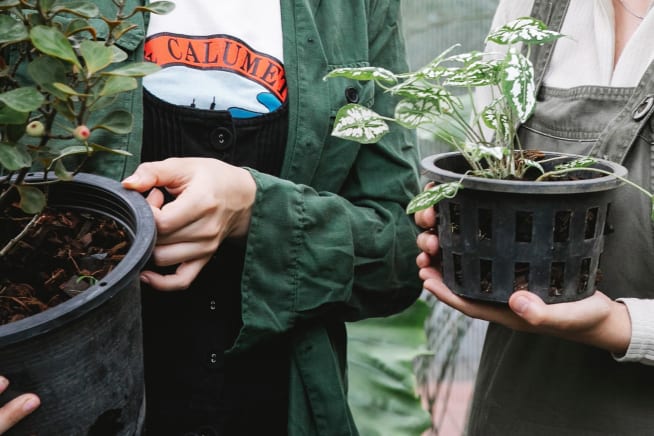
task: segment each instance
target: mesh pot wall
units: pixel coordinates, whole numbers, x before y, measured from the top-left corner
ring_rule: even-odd
[[[462,156],[456,152],[427,157],[422,162],[426,177],[436,182],[462,181],[463,187],[453,199],[442,200],[438,205],[438,227],[444,282],[451,290],[459,295],[475,299],[505,303],[516,289],[526,289],[540,296],[547,303],[579,300],[594,293],[599,275],[598,268],[603,247],[606,224],[614,191],[623,183],[615,177],[587,171],[579,171],[573,175],[578,179],[566,181],[514,181],[488,179],[461,175],[469,168]],[[600,160],[594,166],[622,177],[628,173],[625,168],[612,162]],[[546,158],[563,156],[550,166],[572,160],[581,156],[545,153]]]
[[[132,238],[130,249],[120,263],[98,283],[71,299],[38,314],[0,326],[0,372],[11,380],[10,388],[0,397],[2,403],[24,392],[35,392],[42,398],[41,406],[6,434],[13,435],[68,435],[140,435],[144,419],[144,388],[139,273],[152,252],[156,231],[149,206],[140,194],[123,189],[118,182],[102,177],[79,173],[73,181],[51,185],[50,204],[55,207],[79,209],[113,218],[123,225]]]

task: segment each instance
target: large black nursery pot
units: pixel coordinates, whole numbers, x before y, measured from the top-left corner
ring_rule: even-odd
[[[426,177],[440,183],[461,181],[463,187],[454,198],[442,200],[438,205],[438,230],[445,285],[459,295],[479,300],[505,303],[516,289],[526,289],[538,295],[547,303],[575,301],[593,294],[599,277],[598,269],[612,197],[622,183],[617,177],[589,171],[575,172],[576,180],[561,181],[498,180],[462,175],[470,168],[460,153],[452,152],[426,157],[422,162]],[[609,161],[599,160],[594,166],[624,178],[628,171],[622,166]],[[546,169],[582,156],[563,155],[564,159],[542,165]],[[562,154],[545,153],[545,160]]]
[[[59,208],[74,208],[104,215],[120,222],[131,236],[131,247],[122,261],[102,280],[80,294],[48,310],[21,320],[0,326],[0,373],[10,378],[10,388],[0,398],[2,402],[23,392],[36,392],[43,402],[38,409],[8,433],[12,435],[66,436],[87,435],[137,435],[141,433],[144,417],[144,390],[139,273],[152,252],[156,231],[150,208],[139,193],[125,190],[117,181],[94,175],[78,174],[73,181],[53,184],[50,193],[50,205]]]

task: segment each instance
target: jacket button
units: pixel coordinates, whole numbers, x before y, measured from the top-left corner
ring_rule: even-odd
[[[214,149],[218,151],[222,151],[227,150],[231,146],[233,137],[233,133],[227,128],[223,127],[219,127],[210,132],[210,141],[211,145]]]
[[[214,352],[213,352],[209,354],[208,364],[209,363],[210,365],[214,365],[218,363],[218,354]]]
[[[345,89],[345,95],[347,102],[352,103],[358,103],[359,101],[359,93],[357,89],[353,87],[349,87]]]
[[[211,311],[215,311],[217,307],[217,304],[215,300],[211,300],[209,303],[209,308]]]

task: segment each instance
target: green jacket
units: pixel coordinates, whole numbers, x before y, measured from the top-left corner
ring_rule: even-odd
[[[369,82],[359,82],[341,78],[322,80],[328,71],[338,67],[375,65],[395,71],[408,71],[399,19],[400,0],[282,0],[285,66],[287,75],[290,113],[289,136],[281,178],[251,170],[258,188],[250,225],[242,284],[242,329],[230,352],[238,352],[281,333],[290,332],[292,359],[290,385],[289,431],[291,435],[344,435],[357,434],[347,403],[345,321],[388,315],[403,310],[417,298],[421,289],[415,264],[417,230],[404,208],[412,196],[419,192],[418,153],[412,133],[396,127],[376,145],[360,145],[330,136],[335,112],[346,103],[346,89],[355,88],[360,101],[385,115],[392,115],[394,100]],[[132,171],[137,163],[117,156],[94,159],[95,170],[119,179]],[[139,156],[140,130],[138,121],[132,134],[114,144]],[[122,101],[137,117],[141,112],[139,94]],[[123,45],[140,56],[140,33]]]

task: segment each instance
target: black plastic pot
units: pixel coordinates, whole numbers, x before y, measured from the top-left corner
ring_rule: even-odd
[[[576,173],[578,180],[562,181],[497,180],[462,175],[470,168],[457,151],[427,157],[422,162],[427,178],[440,183],[461,181],[464,186],[453,199],[446,199],[438,203],[438,226],[444,281],[449,288],[459,295],[475,299],[505,303],[516,289],[528,289],[550,303],[579,300],[593,294],[598,276],[598,266],[603,248],[606,223],[614,190],[623,183],[617,178],[595,172],[581,171]],[[612,162],[600,160],[594,166],[621,177],[626,177],[627,169]],[[551,164],[544,164],[545,168],[581,157],[546,152],[546,158],[566,156]]]
[[[72,182],[61,182],[51,187],[50,204],[55,207],[81,209],[108,216],[123,224],[132,237],[132,245],[123,260],[101,281],[74,298],[36,315],[0,327],[0,373],[10,379],[10,389],[0,397],[3,402],[23,392],[36,392],[43,402],[38,409],[8,433],[12,435],[67,435],[136,435],[141,433],[144,417],[144,390],[139,273],[150,255],[154,245],[156,231],[150,208],[140,194],[123,189],[119,183],[107,178],[79,173]]]

